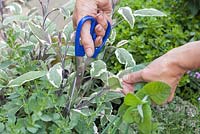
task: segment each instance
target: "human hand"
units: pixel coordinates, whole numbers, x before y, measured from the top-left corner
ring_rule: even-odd
[[[168,102],[172,101],[173,98],[175,93],[176,88],[182,76],[186,71],[186,70],[179,66],[176,61],[176,54],[174,53],[168,53],[155,60],[145,68],[144,69],[137,72],[132,73],[124,76],[122,80],[123,88],[123,93],[128,94],[126,93],[133,92],[134,90],[134,84],[138,83],[139,82],[143,82],[160,81],[164,82],[170,86],[171,88],[171,92],[170,96],[167,101]]]
[[[78,23],[84,16],[88,16],[88,15],[93,17],[96,18],[96,19],[98,23],[96,27],[95,26],[95,30],[97,37],[94,43],[93,40],[90,34],[90,26],[91,28],[90,22],[86,22],[83,26],[81,32],[81,41],[85,50],[87,56],[89,57],[93,56],[94,50],[95,45],[96,47],[102,44],[102,38],[104,37],[106,29],[107,29],[107,22],[108,20],[111,24],[112,3],[110,0],[76,0],[75,11],[74,9],[73,18],[74,26],[76,27]]]

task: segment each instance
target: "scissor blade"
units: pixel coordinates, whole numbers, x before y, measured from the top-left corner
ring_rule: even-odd
[[[80,88],[82,81],[85,69],[84,59],[85,58],[76,56],[75,60],[76,64],[76,76],[74,77],[73,86],[72,84],[72,89],[70,97],[70,101],[67,107],[67,111],[69,112],[71,107],[72,101],[75,91],[76,90],[80,89]]]
[[[81,85],[83,77],[85,70],[85,68],[84,57],[80,57],[76,56],[76,88],[79,89]]]

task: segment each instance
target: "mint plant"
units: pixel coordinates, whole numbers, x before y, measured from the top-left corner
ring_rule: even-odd
[[[117,47],[112,46],[115,40],[117,34],[114,28],[106,46],[97,59],[90,59],[86,57],[85,70],[82,83],[80,83],[80,87],[73,89],[75,75],[76,71],[74,62],[73,27],[71,17],[75,1],[71,0],[60,8],[48,10],[48,3],[40,2],[42,10],[42,16],[37,13],[38,9],[31,9],[26,15],[22,14],[23,10],[20,4],[16,3],[10,3],[4,8],[1,5],[1,20],[0,27],[3,40],[0,43],[0,96],[1,100],[0,105],[0,133],[53,133],[103,133],[121,131],[117,127],[122,119],[130,124],[136,121],[141,132],[151,121],[151,115],[149,99],[151,99],[160,105],[168,95],[168,90],[167,85],[159,83],[150,83],[145,86],[135,95],[131,94],[126,95],[124,103],[121,107],[118,115],[114,106],[121,104],[120,98],[125,96],[121,93],[114,91],[121,87],[120,77],[129,72],[140,68],[142,66],[136,64],[131,54],[126,50],[120,47],[128,42],[125,40],[118,42]],[[106,64],[110,56],[106,56],[111,50],[113,55],[114,53],[121,64],[125,65],[125,69],[117,74],[111,73]],[[59,30],[54,22],[47,17],[53,12],[57,12],[63,16],[67,22],[66,26]],[[120,8],[119,13],[122,14],[132,27],[134,26],[134,15],[129,7]],[[130,122],[127,118],[132,115],[132,110],[139,111],[140,122],[133,117]],[[153,9],[147,9],[136,14],[153,15],[148,12],[161,13]],[[10,16],[4,12],[5,8],[9,11]],[[143,132],[150,132],[151,127]],[[124,110],[125,114],[120,113]],[[132,128],[128,127],[127,131]]]
[[[152,100],[155,104],[161,105],[166,101],[170,94],[170,89],[171,89],[167,84],[160,82],[152,82],[147,84],[134,95],[135,94],[127,94],[125,98],[124,97],[124,102],[120,108],[119,109],[119,114],[122,115],[123,120],[127,123],[129,124],[132,123],[136,123],[138,126],[139,132],[142,133],[146,134],[150,134],[152,133],[154,128],[153,126],[152,119],[152,114],[151,107],[150,105]]]

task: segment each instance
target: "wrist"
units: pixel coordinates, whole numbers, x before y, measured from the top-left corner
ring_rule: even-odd
[[[173,75],[178,75],[180,76],[187,72],[188,71],[188,67],[187,69],[183,64],[183,61],[181,60],[183,60],[181,56],[181,52],[182,53],[179,49],[180,48],[175,48],[171,50],[164,55],[165,57],[166,60],[167,58],[167,63],[169,68],[174,70],[173,72],[177,73]]]
[[[198,41],[194,42],[188,43],[184,45],[173,49],[166,54],[169,55],[173,61],[174,65],[175,64],[185,72],[189,70],[191,70],[196,69],[200,67],[200,61],[199,59],[200,55],[199,51],[200,53],[200,41]]]

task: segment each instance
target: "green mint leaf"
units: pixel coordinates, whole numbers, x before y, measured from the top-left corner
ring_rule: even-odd
[[[124,104],[129,106],[136,107],[139,105],[144,104],[144,103],[140,98],[133,94],[129,93],[128,93],[124,99]]]
[[[152,117],[152,113],[151,108],[149,104],[144,104],[142,107],[144,117],[143,118],[139,124],[138,122],[138,127],[140,132],[143,134],[151,134],[152,128],[152,120],[151,122]]]
[[[162,82],[151,82],[147,84],[144,87],[136,93],[136,95],[141,98],[142,98],[147,95],[157,104],[159,104],[159,105],[164,103],[166,101],[170,94],[170,90],[171,90],[170,86]]]
[[[130,106],[128,106],[123,103],[119,108],[118,113],[119,115],[123,115],[125,112],[129,107]]]
[[[137,110],[137,108],[133,107],[129,107],[125,112],[123,116],[123,120],[127,123],[139,123],[141,119],[139,114]]]

